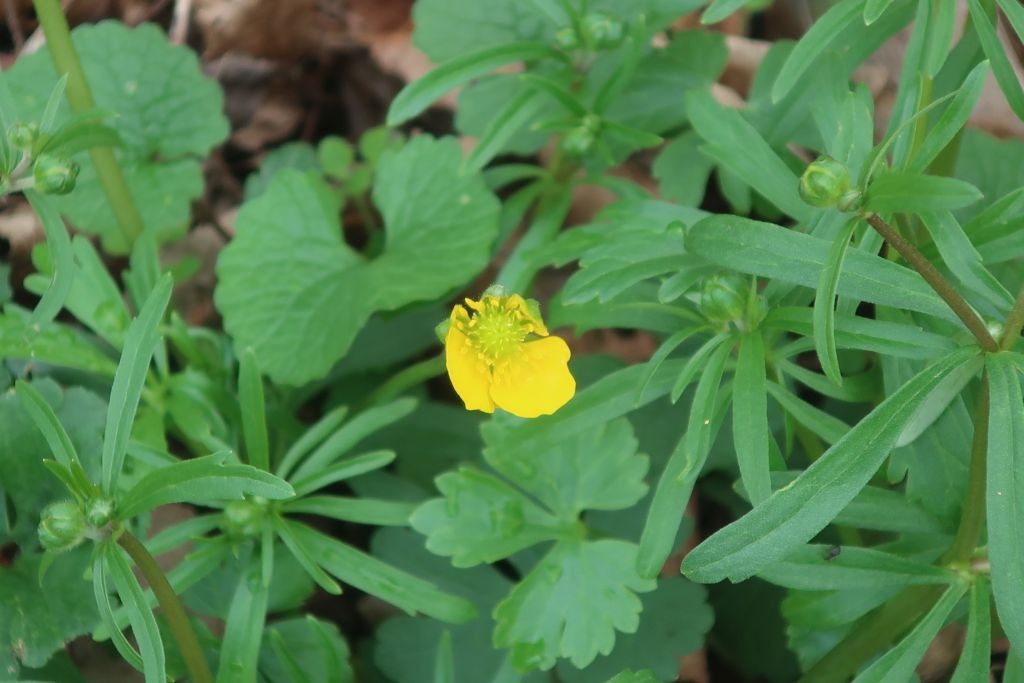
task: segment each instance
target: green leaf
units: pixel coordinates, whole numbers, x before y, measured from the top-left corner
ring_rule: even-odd
[[[251,349],[245,349],[240,356],[238,385],[239,391],[239,408],[241,413],[242,425],[247,460],[252,466],[269,472],[270,467],[265,404],[262,379],[255,355]]]
[[[958,576],[950,570],[871,548],[842,547],[837,555],[832,555],[833,547],[826,545],[805,545],[788,554],[781,562],[774,563],[758,572],[758,577],[769,582],[789,589],[815,591],[855,589],[869,589],[877,586],[892,585],[951,584]]]
[[[387,126],[397,126],[417,115],[450,90],[473,79],[484,75],[498,68],[512,63],[542,59],[565,59],[562,54],[543,44],[532,42],[518,42],[484,48],[446,61],[427,74],[408,85],[397,95],[390,105],[387,117]]]
[[[227,453],[220,453],[183,461],[153,471],[143,477],[124,495],[118,506],[118,516],[125,520],[161,505],[178,502],[187,502],[201,504],[241,499],[246,495],[263,497],[272,500],[291,498],[295,493],[288,483],[265,471],[246,465],[222,464]]]
[[[382,468],[393,462],[396,456],[395,451],[379,450],[362,454],[342,460],[311,474],[304,478],[294,477],[295,495],[302,496],[325,487],[333,483],[354,477]]]
[[[658,482],[647,516],[637,554],[637,570],[643,577],[654,577],[658,575],[665,561],[672,552],[683,510],[710,451],[716,426],[712,423],[715,418],[718,397],[726,360],[732,351],[731,343],[718,346],[708,360],[694,394],[685,432],[672,453]]]
[[[265,628],[259,658],[259,673],[271,683],[300,683],[305,680],[311,683],[354,683],[355,677],[350,662],[350,650],[344,638],[334,623],[308,615],[275,621]]]
[[[699,151],[700,138],[695,131],[690,130],[676,138],[664,147],[655,159],[652,168],[652,174],[657,181],[660,194],[667,199],[674,200],[686,206],[700,206],[704,198],[710,174],[715,165]]]
[[[746,121],[738,110],[726,107],[716,102],[709,91],[698,90],[686,94],[686,111],[696,132],[710,144],[701,149],[717,162],[731,171],[783,211],[801,222],[808,220],[813,210],[798,195],[799,179],[750,123]]]
[[[990,673],[991,635],[990,594],[988,581],[982,577],[975,577],[971,587],[967,631],[964,643],[957,666],[952,676],[951,683],[971,683],[975,681],[983,681]]]
[[[948,268],[964,286],[983,298],[1001,312],[1009,311],[1013,304],[1014,297],[998,279],[986,267],[981,256],[956,218],[948,210],[938,212],[923,212],[919,214],[922,221]]]
[[[447,622],[458,623],[470,620],[476,616],[476,610],[470,602],[443,592],[430,583],[395,568],[302,524],[289,523],[295,536],[303,546],[307,548],[325,570],[340,580],[396,606],[410,614],[419,612]]]
[[[79,548],[59,555],[40,581],[40,564],[44,555],[34,552],[21,552],[9,566],[0,566],[0,662],[4,662],[4,655],[9,652],[15,663],[34,668],[42,666],[69,641],[92,630],[98,622],[97,608],[87,584],[82,580],[89,566],[89,552],[87,548]],[[3,675],[18,679],[16,671],[3,670]]]
[[[111,576],[117,592],[128,612],[133,634],[137,643],[141,657],[146,683],[165,683],[166,679],[164,646],[156,620],[139,584],[123,551],[115,544],[108,542],[101,551],[102,565]],[[93,570],[104,571],[98,567]]]
[[[245,567],[238,577],[233,597],[225,621],[225,630],[219,653],[219,664],[216,683],[246,683],[257,680],[256,672],[264,626],[267,614],[269,594],[267,577],[261,577],[261,570],[255,566]]]
[[[298,539],[293,531],[293,526],[280,517],[275,515],[273,522],[274,528],[294,558],[308,575],[329,594],[338,595],[343,592],[339,584],[326,573],[302,542]]]
[[[517,0],[496,0],[485,7],[471,0],[426,0],[413,7],[414,39],[416,46],[425,51],[434,62],[441,62],[488,47],[527,40],[544,41],[554,32],[554,27],[534,9],[526,6]]]
[[[925,369],[891,395],[818,459],[792,484],[775,492],[766,502],[735,522],[716,533],[687,555],[683,563],[683,572],[692,579],[707,582],[728,578],[735,580],[746,578],[785,556],[790,550],[813,537],[851,501],[880,467],[905,427],[943,379],[977,356],[977,349],[965,348],[956,351]]]
[[[41,298],[32,314],[31,322],[36,325],[52,321],[62,308],[74,281],[75,268],[70,239],[59,213],[50,199],[34,190],[25,190],[25,196],[29,201],[43,226],[49,250],[53,263],[51,283]]]
[[[733,433],[737,462],[745,488],[750,494],[751,502],[756,506],[768,498],[771,493],[769,462],[769,445],[771,437],[767,413],[767,396],[764,340],[760,331],[744,333],[741,337],[733,387],[732,419]]]
[[[850,426],[842,420],[804,400],[784,387],[774,382],[769,382],[766,388],[773,398],[789,416],[818,436],[829,445],[837,442],[850,430]]]
[[[996,12],[990,15],[978,0],[968,0],[967,4],[973,27],[986,57],[990,62],[993,74],[1010,107],[1019,118],[1024,119],[1024,92],[1017,78],[1016,72],[1008,57],[996,30]],[[1024,24],[1024,19],[1018,9],[1014,12],[1007,12],[1014,30],[1020,34]],[[1000,2],[1001,6],[1011,3]]]
[[[118,113],[116,128],[125,145],[117,151],[131,193],[140,211],[146,228],[164,240],[182,235],[188,223],[191,202],[201,194],[203,186],[200,160],[228,135],[228,123],[223,114],[223,95],[215,82],[203,75],[195,52],[183,46],[173,46],[155,24],[144,24],[130,29],[121,22],[109,21],[77,27],[71,35],[98,107]],[[75,191],[54,201],[78,229],[101,235],[105,248],[125,254],[129,248],[118,228],[92,163],[84,154],[77,159],[83,165]],[[47,48],[21,58],[6,74],[20,119],[37,120],[57,79]],[[63,105],[54,123],[59,127],[71,118]],[[162,78],[149,78],[146,74],[162,74]]]
[[[451,633],[449,630],[443,631],[436,658],[433,681],[436,683],[455,683],[454,662]]]
[[[925,211],[936,211],[958,209],[974,203],[981,199],[983,195],[976,187],[964,181],[953,178],[895,171],[888,171],[876,177],[868,188],[864,198],[864,207],[869,210],[883,213],[894,212],[911,213]]]
[[[635,671],[631,670],[625,670],[608,679],[606,683],[660,683],[660,680],[652,670],[646,669]]]
[[[308,496],[284,504],[284,511],[296,514],[312,514],[337,520],[379,526],[406,526],[417,505],[412,503],[361,497],[357,498],[328,495],[321,496]]]
[[[828,252],[818,283],[815,295],[813,325],[815,347],[819,361],[826,376],[837,385],[842,385],[843,380],[839,363],[835,335],[835,317],[836,293],[844,262],[853,232],[857,224],[857,220],[851,218],[840,233],[834,240]]]
[[[128,442],[150,363],[160,338],[159,327],[170,298],[173,282],[169,275],[165,275],[161,279],[125,335],[124,347],[111,390],[102,456],[102,485],[105,492],[111,494],[115,491],[117,480],[122,467]]]
[[[510,140],[534,119],[543,102],[539,94],[531,90],[525,90],[516,97],[509,100],[499,113],[490,122],[465,161],[466,168],[472,171],[480,171],[506,148]]]
[[[24,390],[0,392],[0,484],[2,507],[0,514],[0,544],[12,541],[20,546],[23,555],[38,547],[37,531],[42,507],[54,501],[70,498],[69,490],[49,472],[44,462],[54,457],[54,452],[23,402]],[[99,456],[102,444],[105,404],[98,396],[78,387],[62,391],[51,379],[34,381],[33,386],[50,407],[69,438],[71,449],[80,454],[82,466],[89,477],[97,478],[99,472]],[[58,448],[69,446],[63,442]],[[81,475],[79,482],[88,477]]]
[[[897,681],[910,680],[918,664],[950,614],[966,591],[968,585],[961,580],[950,586],[929,611],[906,636],[894,648],[878,659],[855,679],[855,683],[883,683],[887,681]]]
[[[840,525],[882,531],[900,532],[914,534],[937,534],[947,530],[940,520],[909,500],[902,492],[873,486],[866,486],[856,496],[836,517],[835,524]],[[799,472],[772,472],[773,488],[782,488],[794,480],[799,476]]]
[[[410,519],[413,528],[427,537],[427,548],[433,553],[451,557],[454,567],[470,567],[485,562],[496,562],[532,545],[560,537],[562,525],[558,519],[501,479],[477,470],[466,467],[440,475],[436,480],[436,486],[444,497],[427,501],[416,510]]]
[[[19,379],[16,384],[16,392],[22,406],[32,419],[46,440],[51,453],[59,463],[68,468],[74,463],[79,463],[78,455],[70,438],[53,409],[40,392],[27,381]]]
[[[714,0],[703,13],[701,16],[701,23],[706,25],[720,22],[747,4],[747,0]]]
[[[866,0],[863,13],[863,20],[866,25],[871,25],[880,18],[893,2],[893,0]]]
[[[414,398],[402,398],[385,405],[367,409],[345,423],[327,438],[323,440],[289,478],[295,480],[316,476],[368,436],[408,416],[417,406]],[[282,476],[286,476],[287,469],[282,467]]]
[[[828,241],[770,224],[733,216],[720,215],[704,219],[694,225],[686,235],[687,249],[719,265],[745,273],[811,288],[816,288],[830,248]],[[869,253],[853,250],[847,254],[837,290],[840,295],[902,309],[909,309],[949,320],[956,319],[945,304],[914,271]]]
[[[990,387],[990,408],[988,444],[987,498],[988,546],[989,558],[992,566],[991,579],[999,619],[1012,645],[1020,648],[1024,641],[1024,595],[1017,589],[1024,580],[1024,536],[1019,532],[1024,524],[1024,508],[1019,503],[1024,487],[1024,397],[1021,390],[1019,369],[1011,355],[1005,354],[989,355],[986,364]]]
[[[923,173],[961,132],[980,97],[988,74],[988,61],[983,61],[974,67],[950,103],[928,133],[912,160],[909,171]]]
[[[820,17],[803,36],[792,51],[778,75],[771,91],[771,100],[777,104],[794,88],[804,75],[827,49],[843,44],[842,36],[849,33],[849,29],[861,21],[861,14],[865,7],[865,0],[841,0]]]
[[[114,610],[107,581],[107,565],[106,556],[110,553],[111,545],[104,545],[102,553],[96,553],[92,566],[93,589],[95,601],[98,607],[103,624],[117,651],[123,659],[137,670],[142,671],[144,667],[143,660],[133,645],[128,641],[115,621]],[[137,615],[137,610],[124,609],[125,615],[124,623],[128,625],[129,617]]]
[[[416,301],[431,300],[466,282],[489,261],[491,244],[497,232],[498,203],[478,175],[463,172],[461,150],[453,139],[437,140],[421,135],[397,151],[389,151],[381,157],[373,199],[385,221],[385,251],[370,262],[343,243],[336,203],[324,182],[287,170],[276,175],[265,193],[242,207],[237,222],[238,236],[220,253],[215,300],[238,349],[252,347],[262,370],[276,383],[299,384],[323,375],[345,354],[363,325],[374,311],[395,309]],[[279,252],[282,239],[293,245],[284,259]]]
[[[635,573],[636,546],[615,539],[591,542],[565,542],[557,544],[494,609],[496,624],[493,643],[500,647],[512,647],[512,663],[521,670],[537,668],[550,669],[559,657],[569,658],[578,669],[588,666],[598,654],[607,654],[613,650],[616,630],[631,633],[637,630],[642,606],[636,593],[654,590],[655,580],[639,578]],[[579,600],[580,595],[588,596],[587,600]]]
[[[583,670],[577,669],[564,660],[557,664],[558,679],[567,683],[587,683],[606,680],[624,668],[650,668],[656,674],[652,681],[674,681],[679,675],[679,656],[692,652],[701,647],[714,619],[714,614],[706,601],[707,597],[704,588],[679,577],[667,577],[660,580],[656,590],[640,596],[643,608],[639,627],[635,633],[618,634],[615,646],[609,655],[598,658]]]
[[[954,344],[948,337],[928,331],[921,327],[903,323],[848,316],[836,314],[836,341],[838,347],[868,351],[898,358],[933,358],[951,350]],[[806,308],[778,307],[771,311],[762,323],[763,327],[786,330],[806,337],[813,336],[812,311]]]
[[[617,419],[566,439],[551,449],[529,450],[513,447],[507,432],[497,420],[486,422],[482,428],[485,446],[483,456],[489,465],[545,505],[561,519],[574,520],[584,510],[616,510],[630,507],[646,495],[647,489],[644,479],[649,465],[647,457],[637,453],[638,443],[629,420]]]

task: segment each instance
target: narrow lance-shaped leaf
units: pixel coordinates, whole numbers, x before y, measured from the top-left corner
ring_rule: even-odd
[[[990,61],[993,74],[1008,103],[1018,118],[1024,119],[1024,92],[1018,80],[1015,72],[996,30],[995,23],[995,16],[990,16],[985,10],[980,0],[968,0],[967,4],[972,23],[986,57]],[[1024,19],[1020,12],[1007,11],[1015,30],[1019,32],[1024,28]],[[1000,2],[1004,6],[1012,3]]]
[[[445,62],[423,77],[406,86],[394,99],[388,111],[387,122],[388,126],[396,126],[417,115],[450,90],[505,65],[523,61],[546,58],[563,59],[562,55],[544,44],[531,42],[505,44],[468,53]]]
[[[791,484],[775,492],[769,499],[746,515],[713,535],[686,556],[682,567],[684,574],[696,581],[713,582],[728,578],[734,581],[743,580],[783,557],[795,547],[808,541],[831,521],[860,491],[883,463],[902,432],[931,393],[951,373],[978,357],[978,349],[970,347],[959,349],[919,373],[876,408],[815,462]]]
[[[865,0],[843,0],[833,6],[810,27],[789,55],[772,88],[771,97],[774,102],[781,101],[819,57],[853,23],[861,20],[860,15],[865,4]]]
[[[930,131],[913,158],[909,170],[923,173],[938,156],[962,130],[981,95],[989,70],[987,61],[983,61],[972,70],[952,100]]]
[[[1019,651],[1024,649],[1024,593],[1019,589],[1024,583],[1024,507],[1021,502],[1024,495],[1024,403],[1017,366],[1013,356],[1003,353],[989,356],[986,364],[990,389],[990,408],[987,457],[987,500],[988,546],[992,585],[999,619],[1013,647]]]
[[[158,283],[126,333],[122,354],[111,389],[102,454],[102,483],[104,491],[109,494],[113,493],[123,464],[128,441],[152,357],[160,338],[158,328],[170,298],[173,282],[170,275],[164,275]]]
[[[52,263],[53,274],[51,282],[33,311],[31,318],[32,323],[37,325],[47,323],[53,320],[62,308],[72,286],[75,273],[75,267],[71,241],[59,212],[51,199],[34,190],[25,190],[24,194],[29,201],[43,226]]]
[[[742,335],[733,386],[732,420],[733,436],[737,460],[742,480],[753,504],[758,505],[771,495],[769,456],[770,434],[767,413],[767,396],[764,340],[760,331],[756,330]]]
[[[473,604],[463,598],[445,593],[432,584],[380,561],[375,558],[302,524],[288,522],[295,537],[312,554],[326,571],[346,583],[393,604],[411,614],[419,612],[447,622],[460,623],[471,620],[478,614]]]
[[[254,351],[250,347],[241,352],[239,371],[239,403],[247,460],[252,466],[266,471],[270,469],[265,403],[262,379]]]
[[[219,453],[176,463],[154,471],[143,477],[124,497],[118,506],[118,513],[121,518],[126,519],[164,504],[175,502],[188,502],[200,504],[240,499],[246,494],[271,499],[284,499],[294,496],[294,491],[288,483],[269,473],[247,465],[222,464],[227,453]]]
[[[668,461],[656,488],[643,531],[637,557],[637,571],[641,576],[652,577],[657,575],[673,549],[672,545],[682,519],[683,509],[709,453],[718,393],[726,361],[732,349],[730,344],[721,344],[710,357],[695,392],[685,433]]]
[[[686,249],[718,265],[744,273],[816,289],[830,246],[828,241],[771,224],[733,216],[718,215],[703,219],[692,226],[686,236]],[[952,321],[958,320],[944,302],[927,285],[916,272],[875,255],[858,250],[852,250],[847,253],[837,290],[840,296],[848,296],[878,304],[917,311]]]
[[[131,643],[126,638],[117,624],[107,582],[107,573],[105,556],[109,552],[104,545],[104,550],[96,555],[92,568],[92,575],[94,595],[99,613],[107,634],[112,640],[118,652],[122,658],[137,670],[142,671],[144,666],[142,658]]]
[[[103,554],[105,564],[116,587],[117,592],[128,612],[133,634],[139,647],[146,683],[166,683],[166,666],[163,642],[155,617],[135,576],[122,550],[110,542]]]
[[[988,581],[981,576],[976,576],[971,588],[967,631],[963,648],[956,668],[950,683],[971,683],[987,680],[990,670],[991,635],[990,594]]]
[[[983,195],[976,187],[959,179],[940,176],[890,171],[877,176],[869,187],[864,197],[864,207],[869,210],[884,213],[952,210],[971,205],[981,199]]]
[[[799,181],[794,173],[750,123],[745,120],[740,112],[717,103],[709,92],[693,90],[686,96],[686,110],[694,128],[702,138],[710,143],[703,151],[759,192],[780,209],[800,221],[810,218],[812,210],[798,195]]]
[[[842,385],[842,377],[839,365],[835,334],[835,313],[836,294],[840,276],[853,231],[857,224],[856,219],[850,219],[835,239],[828,253],[819,280],[814,302],[813,319],[814,342],[819,361],[826,376],[838,385]]]
[[[885,683],[889,681],[906,681],[911,679],[918,664],[924,656],[927,649],[945,623],[946,620],[967,589],[966,582],[958,581],[947,589],[931,609],[918,623],[904,639],[888,652],[878,659],[855,679],[854,683]]]
[[[269,590],[264,581],[250,575],[258,570],[249,568],[238,577],[237,586],[227,615],[225,632],[220,651],[220,663],[216,679],[217,683],[246,683],[257,680],[257,665],[264,623],[266,618]]]

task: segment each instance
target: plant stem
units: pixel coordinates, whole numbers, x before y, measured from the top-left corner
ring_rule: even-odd
[[[946,586],[924,585],[909,587],[866,617],[836,646],[810,668],[801,679],[799,683],[846,683],[866,661],[881,649],[889,645],[909,630],[925,611],[930,608],[945,590]]]
[[[1003,334],[1000,341],[1000,350],[1011,350],[1020,336],[1024,327],[1024,286],[1018,294],[1012,309],[1005,323]]]
[[[939,271],[932,265],[930,261],[877,214],[867,213],[864,218],[922,277],[947,304],[964,324],[985,351],[995,352],[1000,347],[993,338],[982,320]]]
[[[193,629],[180,600],[153,557],[141,542],[128,531],[124,531],[118,539],[118,543],[125,549],[144,576],[156,596],[178,646],[193,683],[213,683],[213,677]]]
[[[960,522],[954,541],[941,560],[942,564],[956,563],[961,564],[968,562],[978,544],[986,518],[986,485],[990,398],[989,383],[987,374],[982,377],[980,389],[975,410],[974,435],[972,442],[967,491],[962,510]]]
[[[37,16],[46,37],[49,50],[58,74],[67,74],[66,96],[73,112],[80,113],[96,108],[79,59],[72,42],[69,27],[59,0],[33,0]],[[95,147],[88,150],[102,187],[127,243],[129,247],[143,231],[143,223],[137,207],[129,191],[122,171],[110,147]]]
[[[389,400],[399,395],[408,389],[436,376],[443,374],[446,368],[444,352],[438,355],[405,368],[387,380],[371,393],[367,397],[365,401],[366,405],[376,405]]]

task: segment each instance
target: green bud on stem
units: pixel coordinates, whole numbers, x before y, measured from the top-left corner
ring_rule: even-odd
[[[701,311],[711,321],[717,323],[726,323],[743,319],[747,309],[747,304],[750,293],[750,284],[744,278],[734,275],[727,274],[712,276],[704,283],[701,294]]]
[[[845,165],[828,156],[821,156],[807,167],[800,180],[799,191],[801,198],[810,205],[821,208],[836,208],[842,211],[848,211],[854,208],[860,196],[859,192],[851,187],[851,178]]]
[[[33,167],[33,173],[36,189],[43,193],[63,195],[69,193],[74,189],[79,170],[79,165],[71,161],[50,155],[44,154],[35,160]]]
[[[38,530],[38,537],[43,548],[49,551],[59,552],[71,549],[80,544],[86,536],[87,530],[87,524],[85,516],[77,503],[71,500],[66,500],[53,503],[44,508]]]

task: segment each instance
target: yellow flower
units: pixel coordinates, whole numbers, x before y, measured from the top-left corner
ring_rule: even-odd
[[[485,292],[480,301],[465,299],[466,307],[457,304],[453,309],[445,342],[447,371],[454,387],[467,409],[493,413],[496,407],[520,417],[529,418],[552,414],[572,398],[575,392],[575,381],[567,366],[570,354],[567,344],[558,337],[550,336],[540,317],[520,295],[493,294]]]

